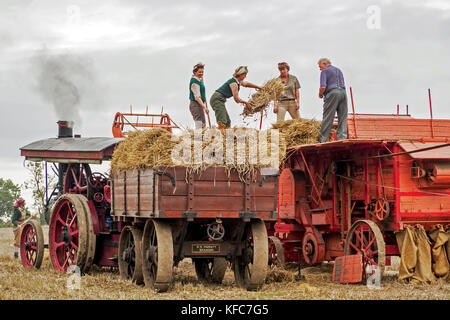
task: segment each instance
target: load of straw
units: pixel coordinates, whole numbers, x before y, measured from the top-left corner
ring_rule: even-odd
[[[255,129],[241,128],[236,128],[224,130],[206,128],[202,130],[185,130],[179,137],[163,129],[153,129],[134,132],[130,133],[128,137],[118,145],[112,157],[111,166],[112,171],[150,167],[158,167],[181,166],[188,167],[195,171],[200,172],[209,167],[225,167],[229,170],[234,169],[242,179],[249,174],[253,177],[261,167],[272,167],[272,162],[264,161],[277,155],[273,152],[278,152],[278,160],[280,165],[286,154],[286,146],[283,135],[272,141],[272,133],[269,129],[265,135]],[[261,151],[267,144],[266,155]]]
[[[273,128],[279,130],[286,140],[287,149],[297,146],[308,144],[317,143],[320,132],[321,122],[313,119],[293,119],[273,124]]]
[[[135,169],[147,167],[164,166],[169,166],[173,165],[171,155],[171,149],[179,142],[175,139],[172,139],[172,134],[166,130],[158,128],[154,129],[138,131],[129,133],[127,138],[118,145],[114,152],[111,162],[111,167],[112,171],[130,169]]]
[[[263,85],[262,89],[258,91],[252,95],[249,101],[252,106],[244,108],[242,115],[245,117],[251,116],[264,110],[267,108],[270,102],[276,100],[284,91],[286,87],[280,78],[276,78],[267,82]]]

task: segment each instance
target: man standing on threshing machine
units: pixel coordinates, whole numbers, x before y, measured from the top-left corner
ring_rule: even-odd
[[[14,244],[15,249],[14,253],[14,257],[18,259],[20,243],[21,226],[25,221],[26,218],[31,216],[30,212],[25,208],[25,201],[23,198],[19,198],[14,204],[13,206],[14,210],[12,218],[13,230],[15,243]]]
[[[216,119],[219,129],[231,128],[231,121],[225,106],[225,103],[228,98],[233,97],[236,103],[240,103],[245,105],[246,107],[250,107],[250,103],[239,98],[238,93],[240,89],[240,86],[257,89],[261,89],[261,87],[254,84],[248,82],[244,82],[248,72],[248,68],[245,66],[239,66],[235,71],[232,78],[223,84],[220,88],[215,91],[210,100],[211,106],[215,113]]]
[[[206,95],[205,86],[203,82],[204,68],[204,64],[198,62],[193,68],[193,75],[190,81],[189,89],[190,95],[189,94],[190,104],[189,108],[195,123],[195,129],[200,129],[205,127],[205,112],[209,116],[209,111],[206,105]]]
[[[348,111],[347,104],[347,98],[344,79],[342,71],[339,68],[332,66],[330,60],[326,58],[322,58],[317,62],[321,71],[320,80],[319,98],[324,99],[323,112],[323,116],[319,139],[320,144],[321,143],[328,141],[329,136],[334,119],[335,114],[337,111],[338,118],[337,139],[342,140],[347,138],[347,115]]]
[[[285,84],[286,88],[284,92],[278,99],[274,101],[274,111],[277,115],[277,122],[280,122],[284,121],[286,112],[290,114],[292,119],[299,119],[300,95],[299,90],[301,86],[298,80],[295,76],[289,74],[290,66],[286,62],[282,62],[278,64],[278,68],[280,72],[280,78],[283,82]]]

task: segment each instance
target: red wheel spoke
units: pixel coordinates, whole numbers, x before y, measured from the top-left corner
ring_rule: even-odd
[[[77,213],[75,213],[72,218],[72,220],[69,225],[68,227],[70,228],[72,225],[75,220],[76,222]]]
[[[37,249],[37,247],[35,246],[30,246],[30,249],[34,251],[38,250]]]
[[[74,230],[73,232],[70,232],[70,234],[72,237],[78,235],[78,230]]]
[[[366,247],[364,250],[365,251],[367,251],[372,245],[376,239],[374,237]]]
[[[55,243],[55,247],[58,248],[64,245],[64,242],[58,242],[60,243]]]
[[[78,250],[78,246],[72,241],[71,242],[72,247],[76,250]]]
[[[350,243],[350,247],[351,245],[357,253],[360,253],[361,251],[361,249],[356,246],[352,243]]]

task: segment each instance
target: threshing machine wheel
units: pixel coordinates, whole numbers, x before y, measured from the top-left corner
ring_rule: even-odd
[[[209,259],[201,258],[203,259],[193,259],[198,280],[202,282],[208,283],[212,283],[221,284],[225,274],[227,266],[227,262],[225,258],[218,257]]]
[[[389,215],[390,213],[390,209],[389,202],[385,199],[381,198],[376,200],[374,208],[374,212],[378,220],[381,221],[385,220]]]
[[[119,269],[121,276],[125,280],[130,280],[138,284],[143,284],[142,265],[142,248],[141,244],[142,238],[142,230],[132,226],[126,226],[122,231],[120,235],[119,244],[119,257],[118,261]]]
[[[69,265],[76,265],[83,271],[88,254],[90,235],[89,233],[88,214],[81,200],[83,196],[71,194],[63,194],[56,202],[53,206],[49,229],[49,247],[51,260],[55,270],[66,271]]]
[[[347,236],[344,248],[344,254],[347,255],[361,254],[363,261],[363,279],[368,280],[366,275],[368,266],[374,266],[378,267],[381,276],[383,276],[385,265],[385,242],[380,229],[375,222],[368,220],[359,220],[353,224]]]
[[[264,282],[267,273],[268,251],[268,240],[267,231],[264,222],[261,220],[254,220],[246,228],[245,237],[246,243],[241,256],[237,256],[234,260],[233,266],[236,284],[240,287],[249,290],[256,290],[261,287]]]
[[[149,219],[145,225],[142,238],[142,252],[143,256],[142,269],[145,285],[150,288],[154,289],[159,292],[164,292],[168,290],[173,278],[173,266],[174,262],[173,253],[173,244],[171,226],[167,223],[160,221]]]
[[[39,269],[42,263],[43,258],[44,254],[44,240],[42,228],[40,224],[34,220],[30,220],[22,226],[20,241],[20,253],[23,266],[28,268],[33,267]]]
[[[90,165],[86,164],[73,163],[68,165],[66,172],[64,176],[64,193],[75,194],[81,194],[87,197],[88,195],[88,177],[90,177],[92,173],[91,172]]]
[[[269,258],[269,266],[284,269],[285,265],[285,261],[284,250],[283,246],[279,238],[275,236],[270,236],[269,238],[268,236],[269,246],[268,252]]]

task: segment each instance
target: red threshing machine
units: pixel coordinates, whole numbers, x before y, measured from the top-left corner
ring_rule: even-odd
[[[408,115],[388,115],[350,114],[348,120],[348,140],[300,146],[288,151],[287,161],[283,166],[279,180],[278,207],[278,222],[269,226],[270,242],[270,257],[273,263],[298,260],[297,255],[301,256],[301,260],[311,265],[346,255],[362,255],[363,271],[367,265],[378,266],[382,274],[386,263],[390,264],[390,257],[400,255],[395,234],[408,225],[421,225],[428,231],[440,226],[448,229],[450,222],[450,120],[430,120],[414,119]]]
[[[110,160],[115,147],[123,139],[119,138],[90,138],[72,137],[72,131],[65,121],[60,121],[58,137],[37,141],[21,148],[21,153],[27,160],[53,162],[60,181],[48,198],[49,242],[50,258],[55,269],[65,271],[71,265],[77,265],[83,273],[88,272],[92,265],[118,267],[122,277],[146,285],[159,291],[167,291],[172,281],[173,267],[186,257],[192,258],[200,281],[221,283],[229,261],[232,265],[237,285],[250,290],[255,290],[263,284],[266,276],[268,256],[268,238],[264,221],[276,221],[277,195],[277,172],[263,175],[240,177],[235,171],[228,172],[223,168],[209,168],[199,174],[182,167],[154,168],[116,172],[110,177],[91,171],[89,164]],[[39,225],[32,223],[26,226],[21,245],[23,264],[28,267],[40,267],[43,254],[43,236]],[[116,120],[124,119],[126,115],[118,113]],[[135,122],[131,125],[136,128],[143,124]],[[170,120],[164,125],[171,129]]]

